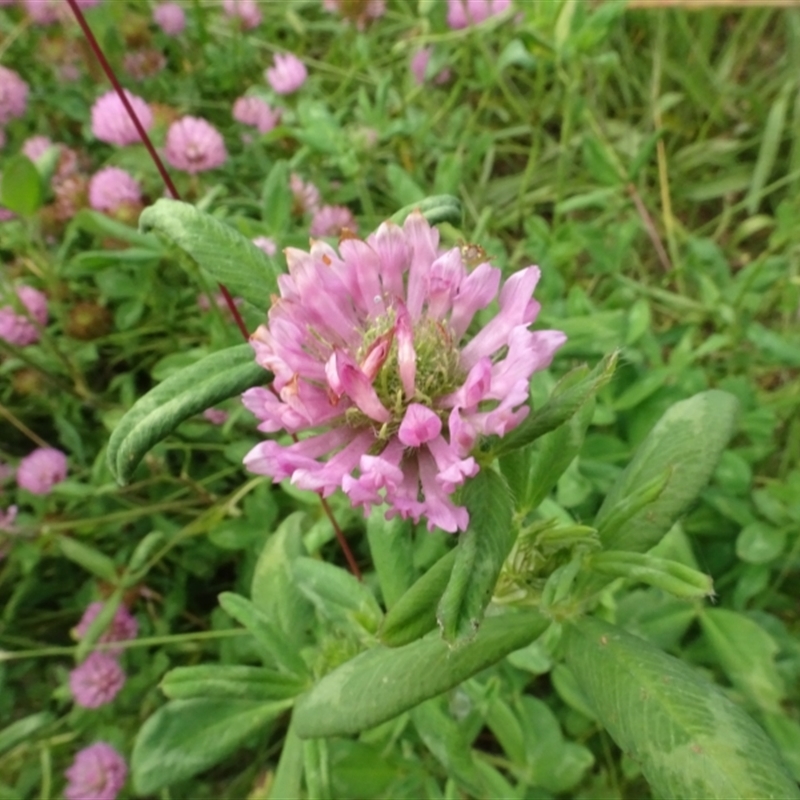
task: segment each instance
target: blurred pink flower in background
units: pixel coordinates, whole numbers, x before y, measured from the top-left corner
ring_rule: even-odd
[[[62,451],[51,447],[43,447],[35,450],[20,461],[16,475],[16,480],[19,487],[25,489],[34,494],[45,495],[50,493],[54,485],[63,481],[67,475],[67,457]]]
[[[222,425],[227,421],[229,414],[227,411],[220,409],[210,408],[203,411],[203,417],[214,425]]]
[[[358,225],[352,213],[347,207],[341,206],[327,206],[322,207],[314,213],[310,227],[311,236],[339,236],[344,229],[354,232],[358,231]]]
[[[0,510],[0,531],[5,532],[13,532],[13,526],[18,510],[16,505],[11,505],[7,510]]]
[[[126,679],[125,674],[116,657],[104,652],[93,652],[81,664],[70,672],[69,683],[76,704],[86,708],[96,708],[111,702],[123,687]]]
[[[21,0],[28,15],[35,24],[48,25],[60,21],[66,21],[72,19],[72,12],[65,0]],[[82,9],[87,9],[98,5],[102,0],[77,0],[78,6]]]
[[[97,99],[91,109],[92,132],[96,138],[107,143],[122,146],[139,143],[140,137],[121,100],[115,91],[111,90]],[[149,131],[153,123],[152,113],[147,103],[141,98],[125,90],[125,94],[144,130]]]
[[[444,83],[450,79],[450,69],[444,69],[440,71],[435,75],[428,76],[428,67],[433,51],[433,47],[423,47],[415,52],[411,59],[410,68],[417,84],[422,85],[426,82],[426,78],[430,78],[431,82],[437,85]]]
[[[29,88],[27,83],[13,70],[0,66],[0,125],[5,125],[12,119],[20,117],[25,113]]]
[[[304,181],[297,173],[292,173],[290,176],[289,186],[292,193],[295,205],[295,210],[299,213],[315,212],[319,207],[321,200],[321,196],[319,190],[313,183]]]
[[[77,752],[72,764],[65,773],[68,783],[64,791],[65,800],[115,800],[125,783],[128,769],[125,759],[115,748],[104,742],[97,742]]]
[[[153,11],[153,20],[161,29],[166,34],[172,36],[176,36],[184,31],[186,24],[186,17],[182,6],[175,2],[167,2],[157,5]]]
[[[169,163],[177,169],[193,174],[214,169],[223,165],[227,159],[227,153],[222,135],[207,120],[190,116],[186,116],[169,126],[165,144],[165,155]]]
[[[116,609],[113,619],[110,624],[97,640],[101,643],[118,642],[135,639],[138,633],[138,623],[123,604]],[[104,608],[105,603],[97,601],[90,604],[86,609],[81,619],[73,630],[73,634],[79,640],[85,637],[92,623]],[[113,655],[114,651],[104,651]]]
[[[21,151],[25,155],[33,161],[35,161],[46,152],[49,148],[53,146],[53,142],[48,137],[41,135],[37,135],[29,138],[24,142]]]
[[[107,167],[94,174],[89,183],[89,202],[91,207],[96,210],[111,213],[117,211],[122,205],[138,205],[141,201],[141,191],[139,183],[126,171],[117,167]]]
[[[277,246],[273,239],[268,237],[260,236],[251,240],[260,249],[269,256],[274,256],[277,252]]]
[[[160,51],[153,49],[149,49],[128,53],[123,57],[123,67],[128,74],[137,81],[141,81],[157,74],[163,70],[167,63],[166,58]]]
[[[299,89],[305,82],[307,78],[307,69],[301,60],[291,53],[275,54],[273,67],[267,69],[264,74],[265,78],[275,92],[279,94],[289,94]]]
[[[232,112],[233,118],[240,123],[254,127],[262,134],[269,132],[281,121],[281,110],[273,108],[259,97],[239,97],[233,105]]]
[[[328,496],[340,487],[356,506],[389,505],[388,515],[427,521],[428,529],[465,530],[469,522],[467,508],[456,506],[450,495],[480,468],[471,453],[481,436],[505,435],[527,417],[531,374],[547,367],[566,338],[562,331],[530,331],[540,309],[532,295],[541,273],[533,265],[511,275],[501,289],[501,271],[484,261],[469,272],[458,247],[439,253],[439,232],[418,212],[411,213],[401,227],[387,221],[365,240],[345,238],[336,250],[323,241],[312,242],[310,253],[287,247],[288,274],[280,279],[280,298],[268,311],[268,321],[250,337],[257,363],[274,374],[272,390],[258,386],[243,393],[244,405],[261,420],[259,431],[311,434],[288,446],[272,439],[258,444],[243,459],[248,470]],[[499,294],[499,312],[466,342],[465,335],[476,313],[491,304]]]
[[[242,30],[248,30],[256,27],[262,22],[262,15],[256,0],[223,0],[223,8],[225,13],[232,18],[239,18]]]
[[[35,321],[40,327],[44,327],[48,321],[47,298],[43,293],[29,286],[18,286],[15,291],[20,301],[27,311],[30,317],[17,312],[13,306],[7,305],[0,307],[0,338],[16,346],[23,347],[37,342],[41,336],[37,327],[31,320]]]
[[[384,15],[386,9],[385,0],[323,0],[323,6],[326,11],[340,14],[346,19],[354,23],[359,30],[363,30],[367,23]]]
[[[511,0],[447,0],[448,5],[447,22],[451,29],[460,29],[479,24],[492,16],[499,14],[511,7]]]

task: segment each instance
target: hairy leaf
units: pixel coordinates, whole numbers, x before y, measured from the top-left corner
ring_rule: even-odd
[[[152,231],[161,235],[187,254],[217,281],[225,285],[234,296],[240,296],[265,312],[270,304],[271,295],[277,293],[277,283],[278,269],[268,256],[248,239],[226,223],[184,202],[163,198],[142,212],[140,219],[140,230],[145,233]]]
[[[800,792],[786,770],[776,750],[762,729],[718,688],[686,664],[617,627],[595,619],[583,619],[568,626],[566,640],[566,661],[588,701],[617,744],[639,764],[658,797],[685,800],[786,798],[800,798]]]
[[[140,795],[150,795],[169,785],[186,779],[222,761],[254,734],[266,726],[292,705],[292,700],[254,705],[252,701],[219,698],[171,701],[157,711],[144,723],[137,736],[131,760],[131,768],[135,791]]]
[[[608,494],[596,518],[595,527],[602,531],[607,520],[612,516],[619,505],[646,485],[656,483],[665,472],[669,470],[669,479],[655,501],[646,506],[620,526],[601,537],[604,547],[608,549],[643,552],[653,547],[672,526],[678,517],[686,511],[710,478],[733,432],[738,403],[731,394],[711,389],[675,404],[662,417],[638,448],[631,462]]]
[[[428,699],[448,690],[534,640],[547,628],[549,621],[533,610],[487,618],[473,640],[453,651],[436,633],[399,648],[377,647],[362,653],[325,676],[310,692],[299,699],[295,712],[296,733],[303,738],[323,737],[353,734],[375,726],[390,719]]]
[[[139,462],[151,447],[171,433],[181,422],[223,400],[236,395],[253,386],[270,381],[272,376],[255,362],[250,344],[242,344],[212,354],[172,375],[138,400],[118,424],[109,440],[107,458],[110,469],[121,484],[128,482]]]

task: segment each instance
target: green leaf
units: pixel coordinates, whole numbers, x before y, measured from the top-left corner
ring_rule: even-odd
[[[725,609],[705,609],[700,617],[701,627],[723,670],[732,683],[753,703],[765,710],[775,713],[780,711],[785,692],[783,681],[775,665],[775,657],[779,650],[778,644],[762,627],[745,615]]]
[[[478,768],[465,731],[448,715],[442,710],[440,701],[430,699],[413,710],[412,719],[419,735],[425,745],[441,764],[447,774],[452,777],[473,797],[496,797],[509,798],[514,796],[514,791],[500,773],[490,767],[491,772],[487,774]]]
[[[376,632],[383,618],[381,609],[370,589],[352,575],[337,566],[307,557],[298,557],[292,563],[292,570],[299,589],[314,605],[322,616],[329,619],[343,619],[354,622],[370,633]]]
[[[456,650],[452,650],[436,633],[399,648],[377,647],[362,653],[327,675],[307,694],[299,699],[295,712],[296,732],[302,738],[323,737],[354,734],[382,723],[432,697],[445,692],[537,638],[548,627],[549,621],[533,610],[487,618],[475,638]]]
[[[304,764],[303,751],[303,743],[296,734],[294,730],[294,719],[292,718],[281,749],[281,753],[268,796],[270,800],[297,800],[301,795],[301,784]]]
[[[277,293],[277,279],[278,273],[270,259],[259,248],[229,225],[187,203],[161,198],[152,206],[144,210],[140,218],[140,231],[145,232],[153,231],[163,236],[187,254],[217,281],[225,285],[234,296],[240,296],[265,312],[270,304],[270,295]]]
[[[597,619],[582,619],[566,627],[566,657],[568,666],[597,715],[619,747],[638,762],[657,797],[708,800],[760,800],[764,798],[800,798],[798,788],[785,769],[776,750],[761,728],[717,687],[700,676],[698,672],[641,639]]]
[[[185,780],[222,761],[237,749],[243,742],[259,732],[291,706],[292,700],[263,704],[223,698],[170,701],[146,721],[138,733],[132,754],[131,767],[135,792],[140,795],[150,795],[171,784]]]
[[[615,352],[605,357],[588,375],[586,366],[578,367],[562,379],[560,384],[569,387],[551,397],[539,410],[532,413],[516,428],[506,436],[493,444],[492,449],[495,455],[500,456],[527,446],[543,435],[558,428],[566,422],[592,397],[611,380],[615,371],[619,353]]]
[[[142,233],[134,228],[97,211],[89,209],[81,209],[70,222],[67,231],[67,238],[72,238],[79,229],[98,238],[110,238],[118,240],[139,248],[144,252],[149,252],[151,256],[163,254],[164,248],[155,235]],[[115,254],[105,251],[95,251],[99,254],[103,252],[110,260]],[[119,258],[124,260],[126,256],[130,257],[130,253],[126,251],[119,254]]]
[[[620,577],[642,582],[661,589],[681,598],[699,599],[713,595],[713,582],[711,577],[673,560],[658,558],[648,554],[634,553],[627,551],[605,551],[591,555],[588,565],[590,569],[615,578]]]
[[[655,502],[646,506],[613,532],[607,531],[601,538],[606,549],[625,550],[644,552],[654,546],[694,501],[713,473],[721,454],[733,432],[738,405],[736,398],[726,392],[710,390],[675,404],[662,417],[637,449],[632,461],[609,492],[596,517],[595,525],[600,531],[622,503],[648,485],[655,485],[667,469],[671,471],[668,481]]]
[[[273,535],[269,537],[257,561],[251,586],[251,596],[254,604],[266,617],[274,622],[294,644],[297,650],[309,642],[311,625],[314,616],[313,607],[297,587],[292,570],[292,562],[298,557],[306,553],[302,538],[307,526],[307,516],[302,512],[296,512],[285,518]]]
[[[393,198],[398,202],[407,205],[412,205],[421,201],[425,198],[425,192],[404,169],[394,163],[390,163],[386,169],[386,174],[390,187]]]
[[[409,643],[418,639],[436,627],[436,609],[450,578],[457,555],[457,549],[453,549],[440,558],[432,567],[409,588],[389,611],[379,632],[379,637],[384,644],[390,647],[398,647]]]
[[[0,755],[22,743],[31,743],[34,735],[37,731],[53,722],[55,718],[50,712],[42,711],[19,719],[0,730]]]
[[[367,536],[373,563],[377,572],[384,601],[387,608],[391,608],[411,586],[414,580],[412,525],[410,521],[395,517],[390,520],[385,519],[386,506],[373,508],[367,521]]]
[[[219,603],[225,611],[252,633],[266,664],[276,666],[290,675],[302,678],[308,674],[306,664],[295,649],[292,641],[282,630],[249,600],[234,593],[226,592],[219,596]]]
[[[289,185],[290,173],[288,162],[283,159],[275,163],[268,174],[262,189],[262,218],[272,235],[279,235],[288,229],[291,213],[293,200]]]
[[[250,344],[241,344],[212,354],[172,375],[138,400],[116,427],[109,440],[107,458],[110,469],[120,483],[124,485],[129,481],[138,463],[151,447],[171,433],[184,420],[228,398],[239,394],[250,387],[269,382],[272,376],[255,362]]]
[[[119,580],[119,576],[116,565],[112,559],[89,545],[72,538],[61,536],[58,540],[58,546],[64,556],[99,578],[113,585]]]
[[[744,527],[740,532],[736,540],[736,554],[743,561],[754,564],[761,564],[770,562],[779,557],[785,548],[787,537],[786,529],[777,528],[761,521],[756,521]]]
[[[761,143],[750,185],[745,200],[748,215],[753,215],[757,212],[760,204],[762,191],[766,185],[773,171],[784,131],[790,95],[795,91],[795,82],[790,80],[785,83],[769,111],[761,139]]]
[[[389,220],[401,226],[408,215],[415,210],[419,210],[430,224],[437,224],[441,222],[448,222],[460,228],[462,220],[462,209],[460,201],[455,196],[445,195],[427,197],[423,200],[409,204],[395,213]]]
[[[41,177],[34,163],[25,154],[19,153],[8,160],[5,165],[0,183],[0,200],[5,207],[18,214],[25,216],[35,213],[42,204],[43,196],[43,189]]]
[[[188,667],[180,667],[170,670],[161,681],[160,688],[169,699],[186,699],[198,697],[211,698],[227,698],[244,700],[269,701],[289,699],[299,694],[304,688],[303,683],[295,678],[269,669],[247,666],[214,664]]]
[[[474,636],[480,625],[486,608],[490,601],[502,567],[514,543],[518,530],[512,523],[512,499],[507,485],[501,475],[485,467],[463,487],[462,500],[470,515],[469,526],[466,532],[460,535],[456,551],[456,560],[448,583],[437,609],[437,617],[444,639],[450,643],[460,644]]]
[[[579,453],[595,409],[595,398],[591,395],[564,424],[538,439],[531,449],[524,490],[517,497],[517,507],[522,513],[526,513],[538,507],[547,496]],[[554,396],[560,394],[558,385],[554,391]]]

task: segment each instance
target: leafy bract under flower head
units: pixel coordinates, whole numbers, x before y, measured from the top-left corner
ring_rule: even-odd
[[[540,306],[531,296],[541,273],[533,265],[514,274],[501,286],[501,271],[483,260],[470,270],[460,248],[439,251],[438,232],[416,211],[400,227],[387,221],[364,241],[347,235],[336,249],[313,239],[310,252],[286,249],[289,274],[279,279],[280,297],[273,303],[267,322],[250,337],[258,363],[275,374],[272,388],[251,388],[243,396],[245,405],[260,419],[262,432],[300,434],[300,441],[285,445],[271,439],[255,446],[244,459],[249,470],[327,495],[342,487],[354,504],[365,508],[388,503],[387,516],[400,515],[450,532],[467,529],[468,512],[453,502],[453,492],[480,469],[471,454],[480,436],[505,435],[528,415],[529,377],[547,366],[566,337],[559,331],[530,331]],[[470,338],[467,334],[475,314],[499,296],[499,312]]]

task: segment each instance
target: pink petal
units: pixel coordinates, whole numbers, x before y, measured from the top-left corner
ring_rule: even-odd
[[[448,494],[452,493],[458,485],[462,484],[466,477],[472,477],[478,473],[479,468],[473,457],[461,459],[455,446],[448,444],[442,436],[438,436],[428,442],[428,448],[435,460],[439,472],[436,479]]]
[[[348,396],[359,409],[370,418],[381,423],[388,422],[391,418],[391,414],[382,404],[370,381],[353,360],[349,354],[337,349],[325,367],[327,377],[332,390],[338,395],[344,394]]]
[[[418,403],[412,403],[408,407],[398,432],[398,438],[405,445],[409,447],[418,447],[436,437],[440,434],[442,426],[441,420],[432,410]]]
[[[529,380],[532,374],[549,366],[555,352],[566,340],[566,335],[559,331],[531,331],[524,325],[513,329],[509,337],[509,345],[506,357],[492,368],[491,385],[491,397],[502,400],[519,380]]]
[[[419,471],[424,498],[421,504],[421,513],[427,517],[427,527],[430,532],[436,527],[448,532],[453,533],[459,530],[466,530],[469,522],[469,516],[466,508],[455,506],[437,481],[438,471],[434,460],[430,454],[421,451],[418,455]]]
[[[449,322],[457,340],[463,336],[477,311],[488,306],[496,296],[500,285],[501,271],[485,262],[477,266],[461,283],[458,293],[453,302],[453,310]]]
[[[253,473],[271,476],[276,483],[291,476],[295,470],[303,468],[313,468],[317,458],[346,443],[352,436],[352,431],[345,428],[335,428],[326,432],[287,446],[272,440],[262,442],[253,447],[244,458],[244,465]]]
[[[437,248],[439,239],[438,232],[435,228],[431,227],[420,212],[415,210],[407,218],[404,224],[404,232],[412,250],[411,262],[408,274],[407,307],[413,321],[417,321],[420,317],[426,295],[428,274],[431,266],[437,256]]]
[[[388,221],[381,224],[376,231],[367,238],[367,242],[377,254],[380,260],[380,270],[383,289],[388,298],[403,298],[405,294],[403,276],[411,257],[411,250],[404,231],[397,225]]]
[[[398,348],[398,369],[406,399],[411,400],[416,392],[415,382],[416,376],[416,355],[410,316],[403,303],[398,301],[396,305],[397,313],[396,333]]]
[[[437,320],[442,319],[452,306],[453,299],[456,295],[462,281],[466,276],[466,271],[462,263],[461,254],[458,248],[452,248],[434,261],[431,266],[428,276],[428,290],[427,294],[428,316]]]
[[[343,479],[351,473],[374,442],[375,438],[371,431],[364,431],[356,436],[341,450],[324,463],[315,462],[311,465],[298,468],[292,476],[292,483],[302,489],[322,492],[323,496],[327,497],[343,485]]]

